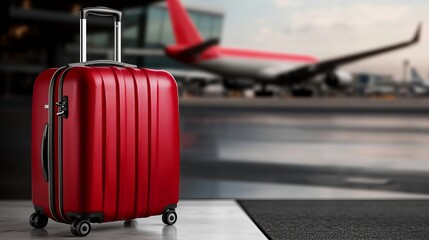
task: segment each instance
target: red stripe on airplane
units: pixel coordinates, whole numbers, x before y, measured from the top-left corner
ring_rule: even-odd
[[[238,57],[242,58],[255,59],[266,59],[284,61],[304,62],[309,63],[314,63],[318,61],[317,59],[311,56],[304,55],[288,54],[268,52],[238,49],[228,48],[220,48],[218,49],[220,57],[221,56]]]

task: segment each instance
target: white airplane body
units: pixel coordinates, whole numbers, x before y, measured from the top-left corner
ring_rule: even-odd
[[[367,51],[321,61],[312,56],[296,54],[279,53],[231,48],[226,48],[218,46],[220,40],[216,39],[203,40],[195,25],[179,0],[167,0],[170,17],[172,23],[176,44],[168,46],[164,49],[167,55],[176,60],[206,71],[220,75],[224,78],[224,84],[227,88],[236,89],[244,89],[259,83],[262,87],[264,92],[267,85],[291,86],[305,86],[308,82],[323,79],[324,83],[332,88],[342,88],[350,86],[352,82],[352,75],[346,71],[338,70],[338,66],[359,60],[384,53],[407,47],[419,42],[421,25],[411,40]],[[252,83],[249,85],[240,86],[240,79],[250,79]]]

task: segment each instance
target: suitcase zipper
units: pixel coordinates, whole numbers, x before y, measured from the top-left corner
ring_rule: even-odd
[[[49,196],[49,208],[51,215],[55,221],[60,222],[60,219],[57,214],[55,207],[55,190],[54,167],[54,156],[53,158],[54,152],[53,144],[54,138],[54,107],[50,107],[48,113],[48,149],[47,153],[48,161],[48,174],[49,192],[48,190]],[[53,75],[50,82],[49,88],[48,101],[49,101],[48,106],[54,106],[54,99],[55,95],[54,93],[56,80],[62,71],[68,67],[62,67],[58,69]]]
[[[62,155],[63,147],[63,118],[68,118],[68,97],[63,95],[63,84],[65,77],[69,70],[74,67],[68,67],[63,73],[59,81],[58,92],[58,102],[56,103],[59,107],[57,115],[58,119],[58,176],[59,184],[58,182],[59,191],[58,195],[59,199],[59,212],[65,223],[70,223],[69,219],[65,216],[64,212],[63,195],[63,153]]]
[[[62,121],[63,117],[68,118],[68,96],[62,96],[62,88],[63,82],[68,71],[74,67],[66,66],[58,69],[51,78],[49,90],[49,102],[48,106],[53,106],[57,105],[59,109],[58,113],[55,114],[55,107],[49,108],[48,124],[49,128],[48,133],[49,133],[48,144],[48,165],[49,173],[48,171],[49,193],[49,206],[51,214],[56,221],[60,222],[60,221],[68,223],[71,222],[64,216],[63,209],[63,189],[62,166]],[[58,173],[58,191],[59,215],[58,214],[55,207],[55,194],[56,196],[54,169],[54,143],[53,145],[54,137],[54,117],[59,116],[58,123],[58,165],[57,169]],[[58,90],[58,98],[62,100],[55,103],[55,87],[55,86],[59,77]]]

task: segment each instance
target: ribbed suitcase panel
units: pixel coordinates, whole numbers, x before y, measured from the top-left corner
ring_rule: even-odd
[[[136,110],[135,87],[133,78],[126,69],[114,69],[115,73],[117,76],[119,84],[120,106],[120,153],[119,166],[120,176],[118,184],[119,184],[119,212],[118,219],[127,219],[132,218],[135,204],[135,194],[136,176],[135,171],[138,159],[136,155],[136,134],[135,130],[136,126]]]
[[[180,145],[179,140],[179,118],[178,105],[177,86],[175,81],[170,74],[164,71],[156,71],[152,70],[147,72],[150,85],[151,106],[152,110],[151,117],[151,154],[149,204],[149,210],[148,215],[154,215],[162,213],[168,205],[174,204],[178,202],[179,194],[179,149]]]
[[[104,192],[103,199],[104,205],[103,209],[105,216],[105,220],[113,219],[117,218],[118,208],[119,184],[120,168],[119,164],[120,154],[120,87],[118,79],[111,69],[105,68],[99,70],[103,78],[105,109],[105,115],[103,119],[106,123],[105,128],[106,137],[104,141],[105,156],[103,174],[104,172],[104,182],[103,186]]]
[[[88,68],[79,67],[72,69],[67,75],[63,87],[63,95],[68,97],[69,101],[68,106],[68,118],[63,118],[63,132],[62,136],[63,140],[63,191],[62,195],[64,203],[64,213],[84,213],[99,212],[103,211],[103,194],[107,189],[102,187],[110,178],[106,177],[105,169],[113,170],[110,175],[114,176],[117,168],[109,168],[106,161],[111,157],[110,150],[115,151],[115,147],[107,149],[105,142],[113,140],[114,147],[116,143],[116,135],[110,138],[111,131],[104,131],[110,127],[106,126],[113,123],[103,120],[112,119],[104,117],[113,109],[109,106],[115,101],[107,102],[105,96],[110,93],[105,91],[106,85],[111,81],[106,81],[107,75],[100,74],[99,70],[95,71]]]
[[[138,110],[138,94],[136,86],[136,81],[131,74],[127,70],[113,67],[109,68],[97,68],[102,78],[102,100],[101,104],[96,104],[95,108],[99,108],[102,115],[98,118],[103,129],[94,128],[94,134],[100,136],[99,141],[103,143],[103,147],[94,149],[95,154],[92,160],[88,158],[88,161],[96,161],[98,157],[101,161],[99,167],[101,174],[96,174],[97,170],[93,170],[92,179],[99,178],[103,179],[102,189],[103,205],[101,209],[105,215],[105,221],[129,219],[133,217],[136,210],[137,197],[139,192],[137,188],[137,182],[145,175],[139,176],[139,165],[143,165],[148,159],[139,157],[139,145],[138,132],[139,127]],[[147,125],[140,127],[147,128]],[[93,120],[96,122],[97,118]]]
[[[132,74],[136,88],[137,102],[136,108],[137,116],[136,118],[137,122],[135,131],[137,134],[136,138],[137,140],[136,148],[137,152],[136,175],[135,182],[136,190],[135,188],[136,196],[134,218],[145,216],[147,216],[147,207],[149,191],[149,166],[150,160],[149,152],[150,136],[149,132],[150,124],[149,125],[150,99],[148,89],[148,80],[146,75],[141,69],[130,69],[130,73]]]

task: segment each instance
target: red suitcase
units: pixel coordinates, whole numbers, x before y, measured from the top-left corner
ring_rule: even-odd
[[[179,196],[179,119],[177,86],[173,77],[167,72],[139,68],[120,62],[121,11],[98,7],[81,9],[80,13],[81,23],[81,63],[72,64],[56,69],[45,70],[37,77],[34,87],[32,113],[32,199],[35,211],[30,218],[30,224],[37,228],[45,227],[49,218],[59,222],[70,224],[71,232],[78,236],[86,236],[90,231],[92,223],[126,220],[163,214],[162,219],[165,224],[174,224],[177,218],[175,211]],[[89,14],[115,17],[115,61],[86,61],[86,17]]]

